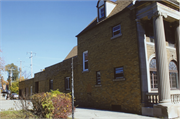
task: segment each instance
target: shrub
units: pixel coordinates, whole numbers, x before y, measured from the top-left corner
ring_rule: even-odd
[[[66,94],[62,93],[59,94],[55,96],[57,97],[52,97],[53,105],[54,107],[53,118],[67,118],[70,114],[71,116],[72,110],[72,105],[71,101],[72,102],[70,93]]]
[[[60,94],[61,93],[58,89],[56,90],[51,90],[51,94],[54,95]]]
[[[53,112],[54,108],[51,98],[51,96],[52,98],[51,93],[50,93],[46,92],[48,93],[43,93],[35,94],[33,95],[31,101],[32,99],[33,106],[33,110],[34,114],[35,114],[41,118],[49,118],[53,116]]]
[[[70,93],[66,94],[58,91],[59,90],[52,91],[51,89],[51,92],[42,93],[36,94],[33,95],[31,99],[33,104],[33,110],[34,114],[35,114],[41,118],[67,118],[72,112],[72,104],[71,97]]]

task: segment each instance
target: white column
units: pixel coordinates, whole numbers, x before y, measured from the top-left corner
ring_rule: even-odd
[[[156,12],[154,15],[153,22],[154,28],[155,42],[156,60],[157,69],[158,87],[159,99],[160,103],[170,103],[171,99],[170,98],[170,91],[169,76],[169,72],[167,58],[166,45],[165,34],[164,30],[163,17],[161,13],[160,12]]]

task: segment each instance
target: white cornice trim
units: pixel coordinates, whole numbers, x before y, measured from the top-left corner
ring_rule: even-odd
[[[159,11],[160,13],[164,15],[164,14],[175,19],[180,20],[180,12],[164,5],[160,3],[156,2],[148,6],[137,11],[136,15],[138,19],[141,19],[147,16],[149,20],[150,19],[151,19],[154,14],[155,13]]]
[[[155,44],[151,42],[146,42],[146,44],[154,46]],[[166,47],[168,49],[175,50],[177,49],[172,47],[166,46]]]

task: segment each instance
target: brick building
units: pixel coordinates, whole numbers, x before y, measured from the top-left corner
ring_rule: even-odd
[[[179,61],[180,47],[180,27],[179,23],[180,17],[179,6],[179,2],[175,0],[162,0],[157,2],[153,1],[139,1],[134,0],[113,2],[109,0],[98,0],[96,8],[97,10],[97,17],[81,32],[77,35],[78,45],[72,49],[64,61],[49,67],[45,68],[45,71],[35,73],[35,78],[20,82],[20,92],[22,93],[31,94],[41,92],[45,92],[58,89],[62,92],[71,92],[71,63],[73,58],[74,69],[73,70],[74,74],[75,92],[76,104],[83,107],[90,107],[94,108],[116,110],[154,116],[162,116],[171,118],[180,116],[180,80],[178,75],[180,67]]]

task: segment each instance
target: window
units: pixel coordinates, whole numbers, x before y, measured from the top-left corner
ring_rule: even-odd
[[[83,71],[88,71],[88,51],[84,51],[86,52],[83,52]]]
[[[151,86],[151,90],[154,91],[158,90],[158,85],[157,72],[156,64],[156,60],[154,57],[150,62],[150,74]]]
[[[53,90],[53,80],[50,80],[49,83],[49,90]]]
[[[39,82],[35,82],[35,93],[38,93],[39,91]]]
[[[113,28],[113,37],[121,35],[121,27],[122,26],[118,25],[114,27]]]
[[[115,68],[114,71],[114,78],[116,79],[120,78],[124,78],[124,71],[123,67],[117,67],[119,68]]]
[[[22,94],[22,89],[19,89],[19,95],[21,98]]]
[[[176,63],[173,61],[172,60],[169,64],[169,74],[170,88],[173,89],[178,89],[178,73]],[[157,59],[153,58],[150,63],[150,72],[151,86],[151,90],[158,90],[158,86],[157,71],[156,64],[156,60]]]
[[[178,74],[177,67],[174,61],[171,61],[169,64],[169,71],[170,85],[171,89],[177,89],[178,87]]]
[[[96,74],[96,83],[97,85],[101,85],[101,78],[100,71],[97,71]]]
[[[151,89],[153,90],[157,90],[158,86],[157,77],[157,72],[155,71],[150,71],[151,83]]]
[[[104,5],[100,7],[99,10],[99,19],[101,19],[105,17],[105,10]]]
[[[65,90],[70,90],[70,78],[69,77],[65,77]]]

